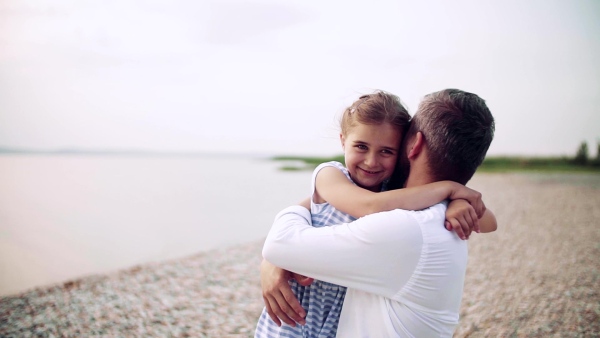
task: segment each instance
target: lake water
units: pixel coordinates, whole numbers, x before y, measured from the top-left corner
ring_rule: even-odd
[[[108,272],[138,264],[182,257],[218,247],[222,247],[265,238],[276,212],[308,196],[310,172],[287,172],[278,170],[279,164],[267,160],[244,157],[204,156],[124,156],[74,155],[1,155],[0,160],[0,295],[12,294],[32,287],[68,280],[90,274]]]

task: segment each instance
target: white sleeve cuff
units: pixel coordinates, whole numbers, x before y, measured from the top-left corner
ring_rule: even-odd
[[[277,214],[275,218],[275,222],[286,215],[291,214],[295,214],[299,216],[300,216],[306,220],[308,224],[312,226],[311,215],[310,211],[304,207],[299,205],[295,205],[286,208],[281,211]]]

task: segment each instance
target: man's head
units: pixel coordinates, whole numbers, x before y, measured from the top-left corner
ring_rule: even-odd
[[[435,181],[444,180],[451,180],[463,184],[468,182],[484,159],[493,138],[495,126],[493,117],[484,100],[474,94],[455,89],[447,89],[425,96],[413,118],[405,139],[405,144],[416,138],[420,132],[427,150],[427,161],[429,173]],[[406,160],[406,150],[401,155]],[[399,166],[407,165],[402,161]]]

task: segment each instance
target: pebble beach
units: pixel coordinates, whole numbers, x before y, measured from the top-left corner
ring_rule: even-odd
[[[469,186],[483,193],[487,207],[495,212],[500,227],[493,234],[474,234],[469,241],[469,260],[460,314],[461,318],[454,337],[599,337],[600,330],[600,175],[592,174],[482,173],[475,176]],[[262,240],[200,253],[180,259],[142,265],[102,275],[95,275],[34,289],[0,298],[0,337],[251,337],[262,308],[259,274]]]

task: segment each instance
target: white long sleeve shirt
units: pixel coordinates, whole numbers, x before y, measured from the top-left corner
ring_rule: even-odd
[[[288,207],[277,215],[273,226],[267,237],[263,250],[264,258],[281,268],[318,279],[348,287],[338,326],[338,337],[451,337],[458,323],[467,259],[467,243],[444,228],[445,212],[447,204],[444,202],[420,211],[396,210],[369,215],[350,223],[318,228],[311,227],[309,210],[299,206]]]

